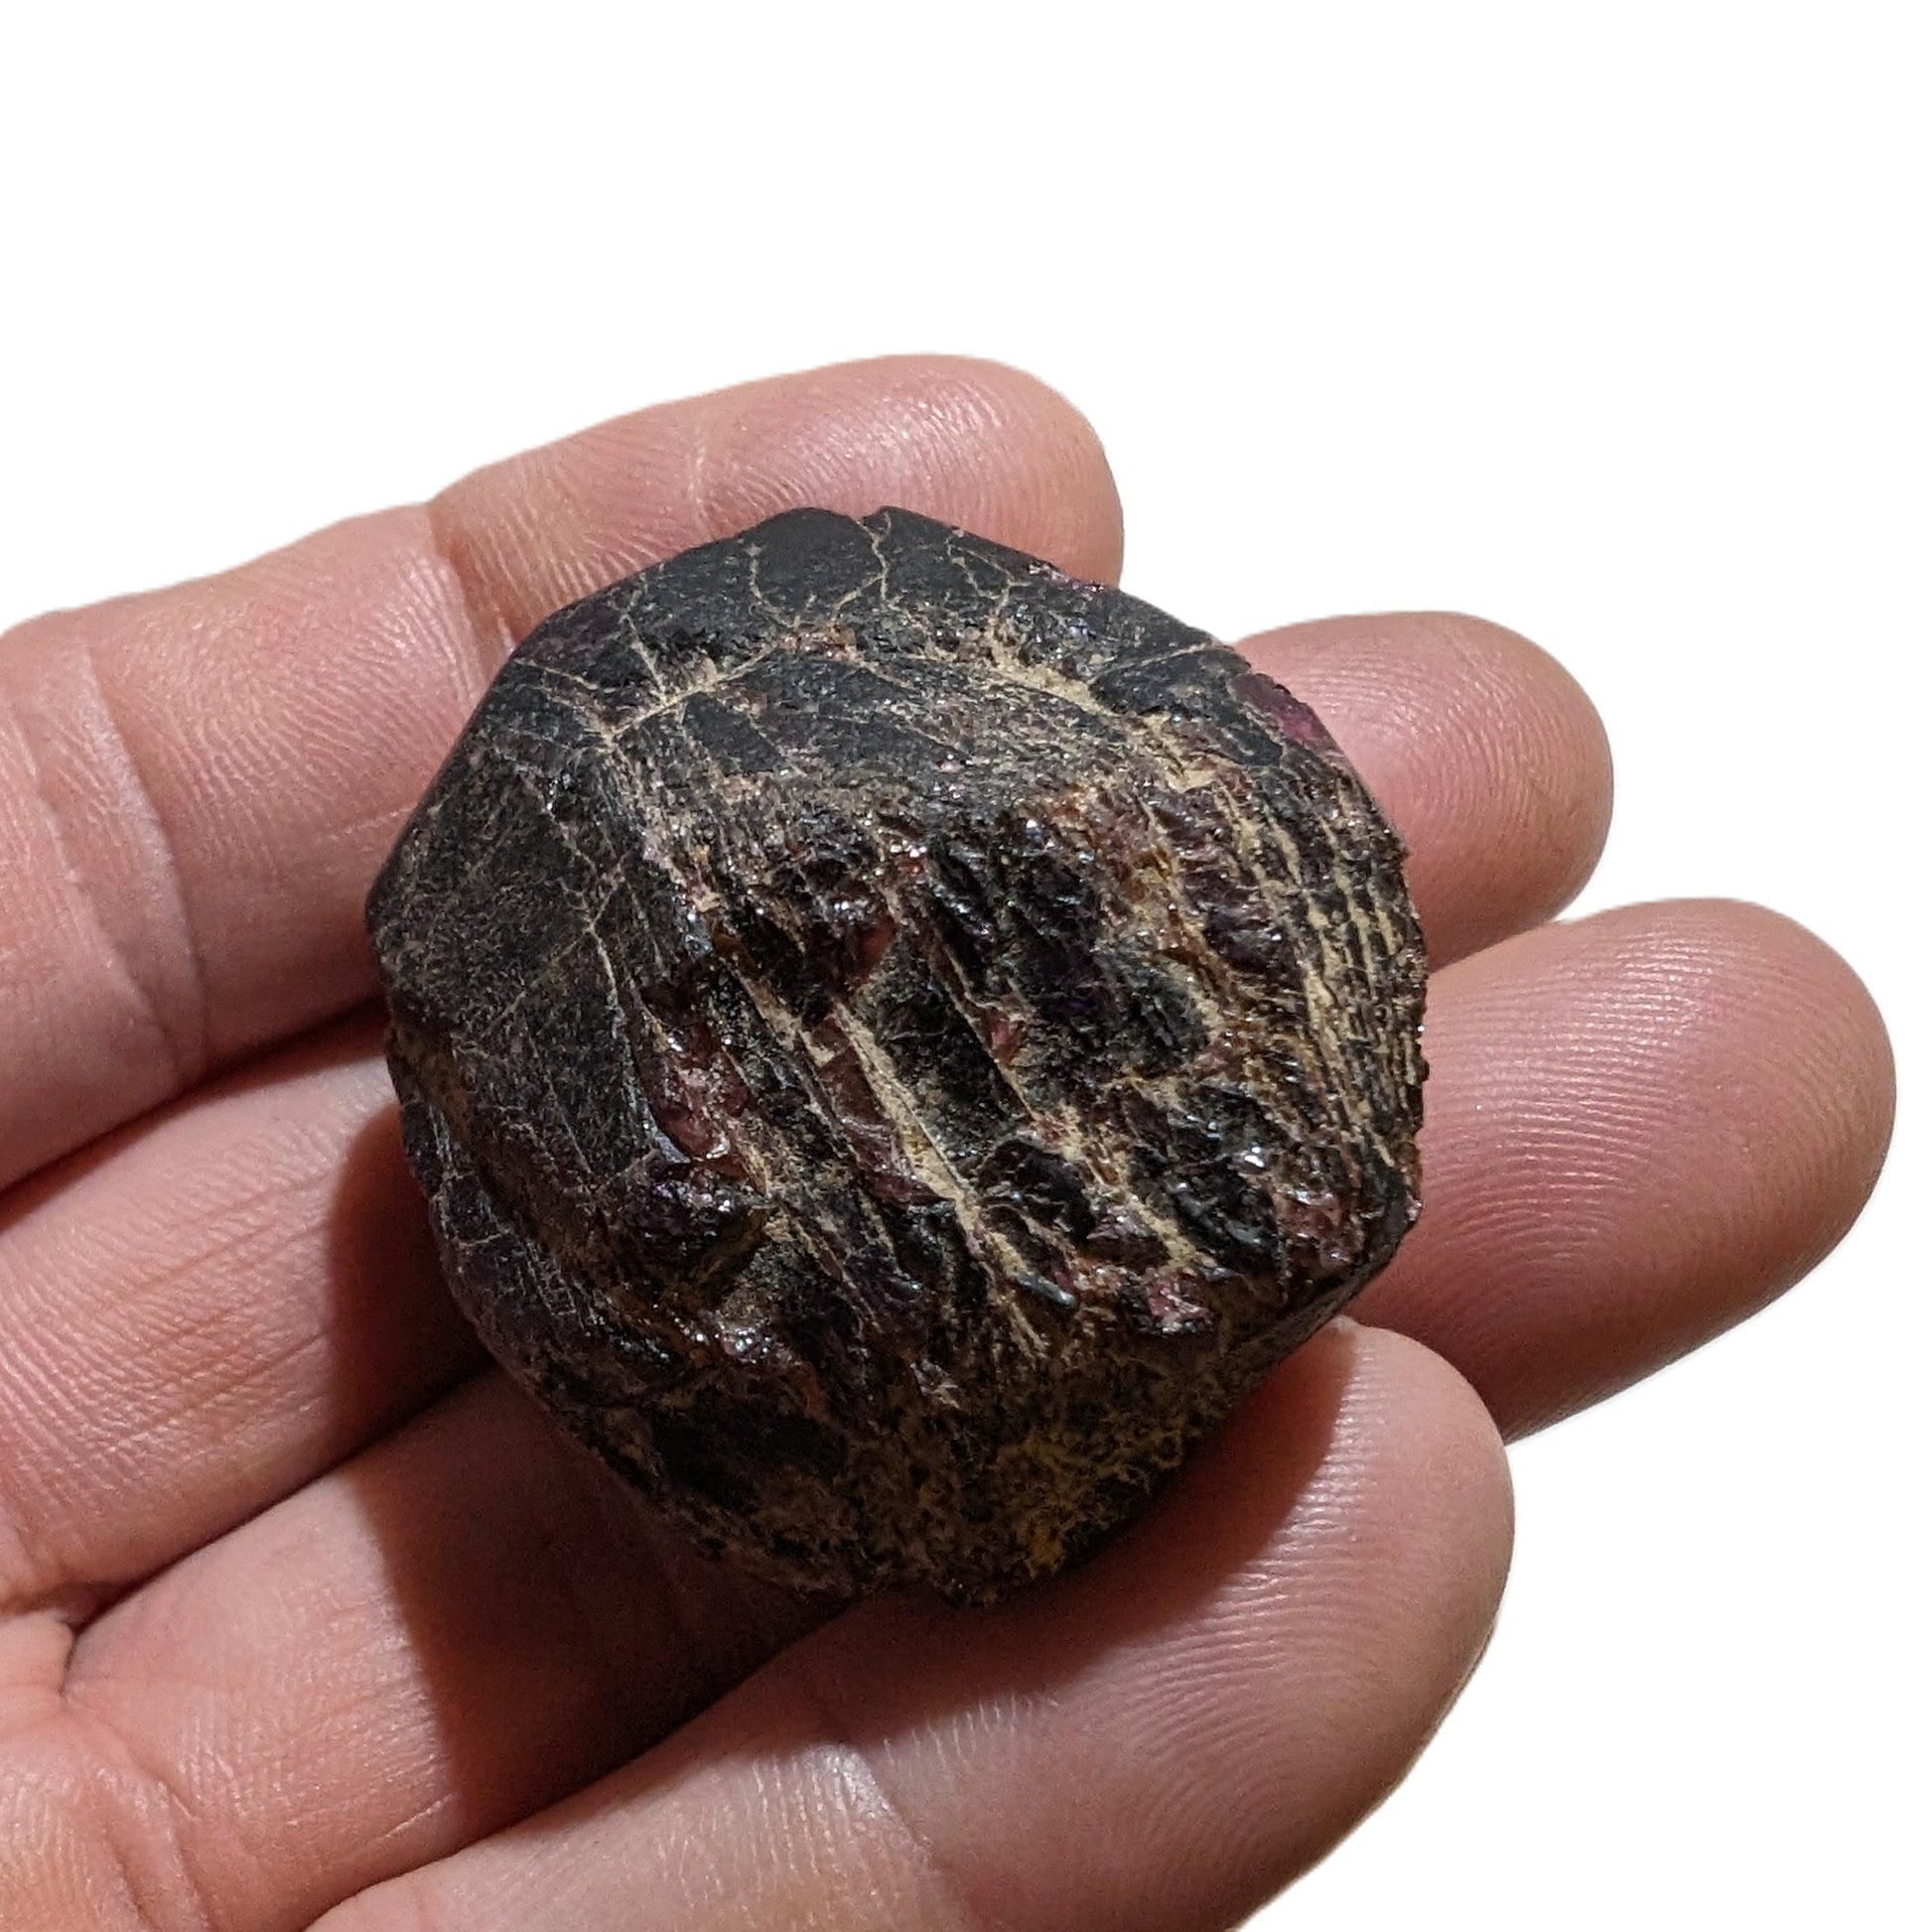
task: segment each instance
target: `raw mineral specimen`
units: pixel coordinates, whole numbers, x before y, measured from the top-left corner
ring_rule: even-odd
[[[497,1356],[561,1422],[709,1547],[794,1585],[847,1592],[908,1583],[979,1600],[1064,1566],[1123,1518],[1263,1376],[1385,1265],[1417,1211],[1424,957],[1394,836],[1312,713],[1230,650],[1131,598],[914,514],[798,511],[669,560],[551,617],[507,661],[386,864],[369,897],[406,1139],[456,1295]]]

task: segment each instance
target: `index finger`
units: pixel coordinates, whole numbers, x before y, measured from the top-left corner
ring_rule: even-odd
[[[330,1016],[374,991],[360,908],[369,878],[499,661],[547,612],[663,556],[800,503],[861,512],[896,501],[1099,578],[1119,568],[1119,510],[1104,458],[1087,423],[1054,393],[1013,369],[951,358],[906,357],[833,367],[650,409],[475,474],[427,504],[358,518],[214,579],[30,621],[0,640],[0,1184],[169,1098],[218,1065]]]

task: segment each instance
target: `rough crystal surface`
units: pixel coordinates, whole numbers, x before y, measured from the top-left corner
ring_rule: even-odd
[[[1394,836],[1312,713],[1227,648],[1131,598],[899,509],[856,519],[804,509],[672,559],[555,615],[507,661],[386,864],[369,898],[405,1136],[456,1295],[494,1352],[558,1419],[709,1547],[794,1585],[846,1591],[910,1583],[977,1600],[1063,1566],[1124,1517],[1232,1406],[1385,1263],[1417,1212],[1424,958]]]

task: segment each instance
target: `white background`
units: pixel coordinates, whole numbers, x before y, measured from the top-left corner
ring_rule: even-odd
[[[1128,587],[1227,635],[1305,615],[1413,606],[1480,611],[1537,636],[1596,697],[1619,759],[1618,826],[1587,906],[1681,893],[1757,897],[1811,923],[1863,973],[1896,1031],[1904,1099],[1891,1170],[1863,1225],[1812,1281],[1743,1332],[1516,1453],[1520,1553],[1492,1654],[1411,1783],[1264,1922],[1272,1927],[1922,1924],[1928,1606],[1924,1584],[1926,1269],[1910,1237],[1925,1189],[1928,539],[1928,70],[1914,5],[1333,6],[1114,9],[901,4],[891,7],[44,7],[0,30],[0,620],[219,567],[347,512],[423,493],[471,465],[648,400],[875,350],[938,347],[1006,357],[1064,388],[1104,433],[1129,509]]]

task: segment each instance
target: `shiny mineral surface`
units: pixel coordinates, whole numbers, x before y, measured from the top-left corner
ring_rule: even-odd
[[[1126,596],[902,510],[853,518],[802,509],[653,567],[552,617],[509,658],[388,860],[369,897],[405,1135],[455,1294],[499,1359],[555,1417],[705,1546],[794,1586],[845,1592],[909,1584],[979,1600],[1064,1566],[1125,1517],[1261,1377],[1383,1267],[1416,1214],[1424,957],[1394,836],[1312,713],[1227,648]]]

